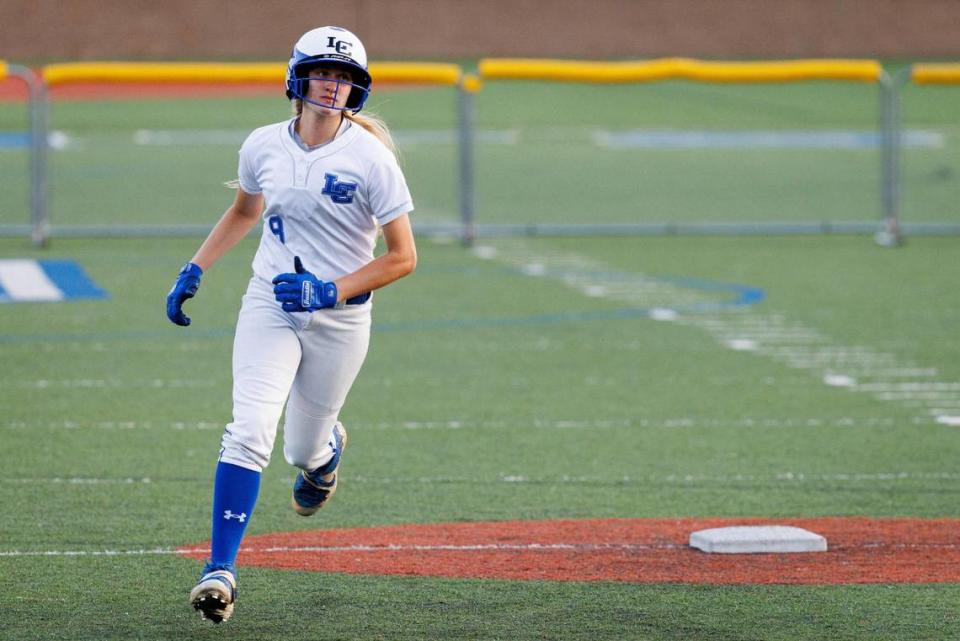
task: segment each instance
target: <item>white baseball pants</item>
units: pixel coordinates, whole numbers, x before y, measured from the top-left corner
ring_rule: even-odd
[[[267,466],[274,444],[278,422],[286,402],[284,430],[284,456],[290,464],[309,471],[321,466],[333,456],[331,444],[333,426],[367,354],[371,321],[371,303],[347,306],[342,309],[295,313],[284,312],[274,296],[272,283],[253,276],[243,299],[235,335],[233,355],[233,421],[227,425],[222,438],[220,460],[259,472]]]

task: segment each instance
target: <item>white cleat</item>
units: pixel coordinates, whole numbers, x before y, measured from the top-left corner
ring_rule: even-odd
[[[192,590],[190,594],[190,602],[196,611],[200,612],[201,618],[217,623],[227,620],[233,613],[236,596],[236,580],[235,575],[231,570],[221,568],[219,569],[206,571]]]

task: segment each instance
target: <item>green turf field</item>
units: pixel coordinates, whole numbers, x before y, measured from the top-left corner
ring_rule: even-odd
[[[960,378],[959,244],[953,239],[915,239],[901,250],[883,250],[862,237],[823,238],[716,238],[500,240],[474,252],[423,238],[418,272],[377,295],[372,350],[343,413],[352,440],[337,498],[317,519],[302,519],[289,509],[290,470],[277,446],[248,534],[315,528],[545,518],[843,515],[957,517],[960,432],[936,417],[960,412],[960,392],[881,398],[877,388],[912,380],[954,391]],[[108,301],[0,305],[0,430],[6,462],[0,476],[0,639],[125,639],[217,638],[260,639],[960,639],[957,584],[806,587],[521,582],[330,575],[243,568],[237,614],[221,627],[201,622],[185,601],[198,563],[162,552],[207,538],[212,477],[221,427],[230,417],[230,336],[255,245],[246,241],[207,274],[197,299],[187,303],[192,327],[174,328],[163,315],[163,299],[177,268],[192,253],[197,240],[59,240],[41,253],[19,238],[0,241],[0,257],[74,258],[112,295]],[[856,377],[856,388],[825,385],[830,374]],[[648,310],[680,309],[673,321],[652,320]],[[755,349],[730,349],[732,338],[756,341]],[[93,557],[104,550],[161,552]]]

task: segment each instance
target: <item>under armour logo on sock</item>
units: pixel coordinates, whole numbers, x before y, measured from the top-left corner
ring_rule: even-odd
[[[223,518],[227,520],[232,519],[236,519],[241,523],[245,522],[247,516],[246,513],[237,514],[233,514],[231,510],[225,510]]]

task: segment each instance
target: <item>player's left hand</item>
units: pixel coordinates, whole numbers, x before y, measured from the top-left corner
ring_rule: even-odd
[[[275,277],[272,282],[275,286],[274,291],[277,301],[281,303],[283,311],[292,312],[314,311],[335,306],[338,299],[338,291],[335,283],[331,281],[322,281],[304,268],[300,258],[296,256],[294,260],[295,273],[282,273]]]

